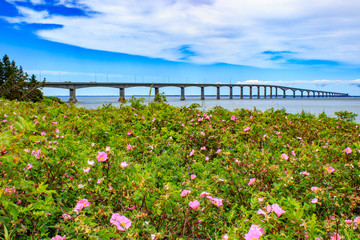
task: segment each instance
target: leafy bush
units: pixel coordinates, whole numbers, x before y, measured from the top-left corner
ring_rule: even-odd
[[[54,104],[50,107],[43,103],[17,102],[0,99],[0,237],[7,239],[49,239],[53,237],[66,235],[66,239],[246,239],[252,237],[264,239],[327,239],[338,234],[345,239],[357,239],[359,235],[360,213],[359,177],[360,139],[359,125],[324,116],[318,118],[306,113],[294,115],[281,111],[264,111],[240,109],[231,111],[218,107],[207,112],[187,107],[177,108],[164,103],[139,104],[120,107],[106,106],[96,109],[78,108],[72,104]]]
[[[339,118],[337,119],[343,120],[349,122],[354,122],[356,118],[359,115],[351,112],[345,111],[338,111],[340,112],[335,112],[335,115]]]

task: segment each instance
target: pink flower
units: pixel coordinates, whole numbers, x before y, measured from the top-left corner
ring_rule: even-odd
[[[110,146],[106,146],[105,151],[108,152],[111,150]]]
[[[350,147],[347,147],[345,150],[346,153],[348,154],[352,153],[352,151]]]
[[[301,175],[309,175],[311,174],[306,171],[303,172],[300,172]]]
[[[311,191],[316,191],[320,188],[313,186],[315,187],[311,187]]]
[[[261,232],[255,229],[250,229],[248,233],[244,235],[246,236],[244,236],[245,238],[245,240],[259,240],[262,235]]]
[[[129,144],[128,146],[127,144],[127,150],[131,150],[131,149],[133,146]]]
[[[66,220],[71,219],[71,215],[64,213],[62,216],[64,220]]]
[[[279,217],[284,213],[287,211],[282,210],[279,206],[278,204],[273,204],[272,207],[272,211],[276,213],[278,216]]]
[[[57,125],[57,122],[52,122],[53,125]]]
[[[341,237],[338,233],[334,233],[331,237],[330,240],[340,240],[341,238]]]
[[[51,240],[65,240],[66,236],[65,234],[62,238],[60,235],[56,235],[56,236],[51,238]]]
[[[129,130],[127,133],[127,135],[131,135],[133,133],[132,130]]]
[[[195,152],[195,150],[193,148],[192,150],[189,155],[189,156],[193,156]]]
[[[265,215],[267,214],[261,209],[259,209],[257,213],[257,214],[262,215],[266,216]]]
[[[164,190],[168,190],[169,188],[169,184],[168,182],[165,186],[164,184]]]
[[[359,216],[354,219],[354,223],[357,223],[355,224],[360,225],[360,216]]]
[[[345,223],[350,224],[354,221],[350,219],[347,220],[345,220]]]
[[[248,183],[248,185],[251,185],[255,183],[255,178],[251,178]]]
[[[122,162],[120,166],[123,168],[126,168],[128,165],[128,163],[126,162]]]
[[[213,198],[209,196],[206,197],[210,200],[211,204],[212,203],[219,207],[222,207],[223,205],[223,199],[219,198]]]
[[[184,197],[192,191],[189,190],[184,190],[182,191],[180,196],[183,197]]]
[[[250,130],[250,127],[245,127],[244,132],[246,132]]]
[[[59,133],[59,129],[55,128],[57,129],[55,129],[56,133]]]
[[[209,157],[207,155],[205,158],[205,161],[209,161]]]
[[[5,190],[7,193],[9,195],[13,193],[16,193],[17,192],[15,186],[11,187],[13,188],[5,188]]]
[[[86,199],[83,199],[79,200],[74,209],[74,210],[78,215],[80,211],[85,207],[89,206],[90,204],[90,202]]]
[[[203,136],[205,136],[205,133],[202,131],[199,133]]]
[[[264,232],[264,231],[262,227],[260,225],[256,225],[252,224],[250,228],[250,230],[256,230],[260,232],[261,234],[262,236]]]
[[[29,169],[33,168],[33,166],[29,163],[26,168]]]
[[[330,174],[336,170],[332,167],[328,167],[327,170],[328,173]]]
[[[8,121],[5,119],[1,121],[5,122],[3,123],[6,123]]]
[[[102,180],[102,179],[99,178],[97,181],[97,184],[100,184]]]
[[[89,160],[87,161],[89,165],[93,166],[95,163],[93,160]]]
[[[209,193],[204,191],[204,193],[203,191],[200,195],[200,197],[205,198],[203,197],[208,196],[211,194]]]
[[[41,136],[43,136],[47,134],[45,132],[41,132]]]
[[[196,175],[194,174],[193,175],[192,173],[191,178],[193,181],[196,177]]]
[[[313,203],[317,203],[319,201],[317,200],[319,199],[315,198],[310,201]]]
[[[189,206],[193,209],[197,209],[200,205],[199,201],[195,200],[196,201],[191,201],[189,202]]]
[[[287,154],[283,153],[282,155],[281,153],[281,158],[285,160],[288,160],[289,158]]]
[[[266,209],[268,213],[272,212],[272,207],[269,205],[267,205],[267,209]]]
[[[204,146],[199,149],[201,150],[206,150],[206,147]]]
[[[218,155],[221,151],[221,149],[218,149],[216,152]]]
[[[154,118],[153,117],[152,122],[155,122],[157,120]]]
[[[110,218],[110,223],[111,223],[117,227],[119,231],[124,231],[130,227],[131,225],[131,221],[129,219],[124,216],[123,216],[118,213],[113,213],[111,219]]]
[[[231,118],[232,121],[235,121],[236,117],[235,119],[235,115],[232,115]]]
[[[82,170],[86,173],[88,173],[90,170],[89,166],[88,168]]]
[[[108,159],[107,154],[108,153],[102,152],[98,152],[97,160],[100,162],[104,162]]]

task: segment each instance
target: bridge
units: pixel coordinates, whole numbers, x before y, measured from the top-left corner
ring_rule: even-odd
[[[217,99],[220,99],[220,88],[229,87],[229,98],[233,100],[233,88],[238,87],[240,88],[240,98],[244,99],[243,88],[249,88],[249,99],[253,99],[253,88],[257,89],[257,98],[260,98],[260,88],[263,88],[263,98],[273,98],[273,96],[278,99],[278,89],[282,90],[282,98],[286,98],[286,91],[289,90],[293,92],[292,97],[295,98],[296,92],[300,92],[300,97],[303,98],[306,92],[308,99],[312,94],[312,97],[333,97],[345,97],[349,94],[342,93],[296,88],[283,86],[256,84],[211,84],[189,83],[122,83],[88,82],[45,82],[44,87],[58,88],[69,89],[70,93],[70,97],[69,101],[73,102],[77,102],[76,95],[76,89],[94,87],[103,87],[118,88],[120,97],[119,101],[125,101],[125,89],[133,87],[147,87],[155,89],[155,95],[159,93],[159,89],[163,87],[179,87],[181,90],[181,95],[180,100],[185,100],[185,87],[199,87],[201,90],[201,100],[205,99],[204,92],[205,87],[217,87]],[[267,93],[267,89],[269,89],[269,96]]]

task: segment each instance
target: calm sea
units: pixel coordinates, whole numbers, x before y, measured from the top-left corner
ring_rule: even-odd
[[[253,109],[255,108],[262,111],[266,110],[270,108],[279,109],[285,108],[287,113],[299,113],[303,110],[306,112],[317,115],[323,112],[328,116],[334,117],[336,111],[347,111],[355,113],[359,115],[356,120],[360,124],[360,97],[323,98],[292,98],[292,97],[272,99],[269,98],[265,99],[249,99],[247,98],[241,99],[236,95],[232,100],[224,96],[219,100],[212,96],[204,98],[206,99],[201,101],[199,96],[186,97],[186,101],[181,101],[179,96],[169,96],[166,101],[173,106],[189,106],[194,103],[200,104],[200,109],[205,111],[217,106],[221,106],[230,110],[237,108]],[[76,105],[87,108],[96,108],[110,103],[114,106],[121,106],[117,99],[120,97],[108,96],[87,96],[85,97],[77,96],[78,104]],[[59,97],[64,101],[68,101],[70,97]],[[145,104],[149,102],[149,97],[145,97]],[[150,97],[150,101],[154,100]]]

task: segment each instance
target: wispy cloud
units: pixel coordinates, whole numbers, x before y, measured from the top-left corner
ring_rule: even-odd
[[[284,64],[314,64],[306,60],[324,61],[323,64],[330,63],[338,63],[354,65],[360,65],[360,29],[358,25],[360,21],[360,2],[356,0],[341,1],[337,0],[245,0],[241,1],[235,0],[154,0],[150,1],[136,0],[121,1],[115,0],[58,0],[54,3],[71,8],[77,8],[85,12],[93,12],[88,16],[67,16],[59,14],[53,14],[45,9],[39,10],[29,7],[17,6],[20,16],[5,19],[11,23],[46,24],[56,24],[64,27],[40,30],[36,33],[42,38],[58,42],[94,49],[118,52],[179,61],[186,61],[198,63],[213,63],[218,62],[265,67],[275,67]],[[44,4],[44,0],[30,0],[34,6]],[[15,4],[16,0],[6,0]]]

